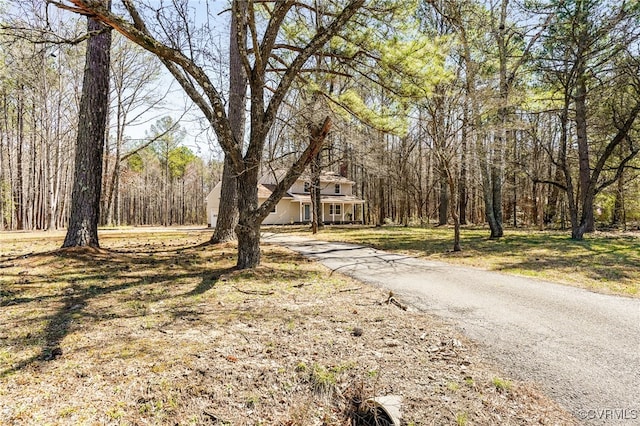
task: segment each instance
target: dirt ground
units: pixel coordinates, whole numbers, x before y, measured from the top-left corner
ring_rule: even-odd
[[[376,425],[364,401],[374,396],[399,395],[403,425],[572,425],[576,421],[530,383],[515,382],[480,357],[475,346],[444,322],[396,302],[385,291],[356,282],[278,247],[264,246],[262,265],[254,271],[234,271],[235,248],[232,244],[213,246],[199,245],[211,236],[208,230],[130,230],[101,232],[101,250],[58,250],[63,234],[0,233],[0,424],[15,425],[303,425]]]

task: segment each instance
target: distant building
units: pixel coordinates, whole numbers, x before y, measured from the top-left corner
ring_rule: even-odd
[[[364,200],[353,195],[354,182],[334,172],[322,172],[320,178],[322,214],[321,223],[362,223]],[[310,223],[312,219],[312,213],[310,194],[310,175],[302,175],[291,187],[279,202],[274,210],[264,219],[263,224],[293,224]],[[208,225],[212,228],[216,226],[220,200],[221,184],[220,181],[206,197]],[[261,176],[258,185],[258,203],[262,204],[271,194],[283,172],[277,172]]]

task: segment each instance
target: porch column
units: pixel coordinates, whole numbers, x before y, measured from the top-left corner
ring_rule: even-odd
[[[344,222],[344,211],[345,207],[344,203],[341,203],[341,222]]]

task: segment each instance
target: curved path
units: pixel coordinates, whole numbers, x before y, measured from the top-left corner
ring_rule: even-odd
[[[538,382],[548,394],[576,416],[581,424],[611,424],[640,425],[640,299],[635,299],[599,294],[580,289],[529,278],[513,276],[394,254],[352,244],[326,242],[304,237],[278,234],[264,234],[262,242],[285,246],[310,258],[316,259],[330,268],[365,282],[387,288],[417,308],[450,320],[470,338],[478,343],[488,357],[496,362],[509,374],[521,380]]]

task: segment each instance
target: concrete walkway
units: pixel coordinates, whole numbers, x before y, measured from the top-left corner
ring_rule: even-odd
[[[494,361],[511,376],[521,380],[537,382],[547,393],[578,418],[581,424],[613,424],[640,425],[640,300],[599,294],[580,289],[547,282],[408,257],[351,244],[324,242],[310,238],[279,234],[264,234],[262,242],[282,245],[322,263],[333,270],[388,289],[415,307],[447,319],[480,345],[486,357]]]

